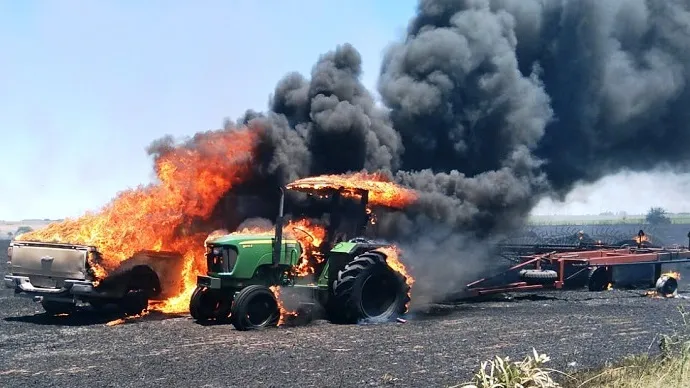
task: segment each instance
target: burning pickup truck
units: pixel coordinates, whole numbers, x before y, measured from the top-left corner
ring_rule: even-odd
[[[14,289],[17,296],[26,296],[40,302],[47,313],[54,315],[74,312],[79,305],[88,304],[97,309],[101,309],[113,304],[122,312],[128,315],[138,314],[147,308],[150,300],[161,300],[178,293],[182,285],[181,273],[183,262],[182,256],[176,253],[166,252],[141,251],[124,261],[113,271],[101,279],[98,273],[98,264],[101,259],[101,255],[95,246],[29,241],[13,241],[8,248],[8,271],[4,278],[5,287]]]

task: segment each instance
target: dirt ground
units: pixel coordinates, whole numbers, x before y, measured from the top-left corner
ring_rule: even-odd
[[[341,326],[318,320],[306,326],[270,329],[258,332],[237,332],[229,325],[201,326],[187,316],[168,317],[151,314],[143,319],[115,326],[104,325],[110,318],[86,312],[75,317],[46,317],[39,304],[27,299],[14,297],[12,290],[2,288],[0,292],[0,387],[24,386],[59,387],[89,386],[108,387],[341,387],[386,386],[439,387],[467,381],[481,361],[499,354],[522,359],[533,347],[553,357],[551,366],[563,370],[601,365],[629,354],[656,350],[656,334],[673,329],[670,321],[680,322],[677,306],[689,304],[685,299],[655,299],[642,296],[643,292],[617,290],[595,293],[576,291],[516,295],[512,300],[434,306],[430,312],[409,315],[407,323]],[[6,259],[3,245],[0,269],[4,276]]]

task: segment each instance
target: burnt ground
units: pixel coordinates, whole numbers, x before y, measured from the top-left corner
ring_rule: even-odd
[[[27,299],[13,297],[12,290],[0,289],[0,387],[24,386],[61,387],[85,386],[112,387],[259,387],[275,387],[446,386],[467,381],[481,361],[499,354],[522,359],[533,347],[552,356],[551,366],[563,370],[599,366],[631,354],[657,349],[655,335],[673,329],[667,320],[681,321],[676,307],[689,304],[685,299],[657,299],[642,297],[643,291],[616,290],[599,293],[576,291],[522,294],[511,300],[435,306],[430,312],[410,316],[407,323],[341,326],[319,321],[300,327],[270,329],[258,332],[237,332],[229,325],[200,326],[187,317],[163,317],[152,314],[143,319],[115,326],[106,326],[107,318],[85,313],[73,318],[45,317],[39,304]],[[4,245],[1,272],[5,272]]]

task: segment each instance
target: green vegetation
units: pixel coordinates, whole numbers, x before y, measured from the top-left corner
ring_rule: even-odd
[[[495,357],[492,361],[483,362],[470,382],[454,386],[456,388],[631,388],[690,387],[690,329],[689,314],[681,306],[679,310],[682,318],[682,325],[670,335],[662,334],[659,343],[660,352],[656,355],[646,354],[629,357],[614,365],[609,365],[600,369],[583,371],[572,374],[567,374],[544,366],[549,360],[548,356],[533,349],[533,354],[520,361],[512,361],[508,358]]]
[[[530,217],[529,224],[535,226],[562,225],[639,225],[645,224],[652,225],[685,224],[690,224],[690,214],[686,213],[668,213],[663,208],[653,207],[646,214],[630,215],[622,214],[604,213],[597,215],[534,215]]]

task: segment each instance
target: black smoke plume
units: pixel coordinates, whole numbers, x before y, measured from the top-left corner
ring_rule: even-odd
[[[278,82],[266,112],[249,111],[235,122],[227,122],[225,132],[242,125],[262,127],[254,178],[246,187],[257,199],[250,204],[227,206],[241,219],[253,217],[274,218],[276,186],[305,176],[363,170],[384,170],[401,183],[419,191],[421,200],[403,212],[379,216],[380,237],[399,242],[426,298],[435,299],[459,287],[478,273],[490,254],[491,243],[523,225],[531,209],[544,195],[563,197],[579,183],[591,182],[624,169],[649,170],[662,166],[682,168],[690,157],[689,93],[687,83],[690,67],[690,1],[682,0],[421,0],[404,39],[389,46],[381,66],[378,87],[384,106],[379,106],[360,80],[362,60],[356,49],[347,43],[320,57],[308,78],[293,72]],[[162,152],[167,142],[160,142],[150,150],[155,154]],[[449,284],[439,290],[437,283]]]

